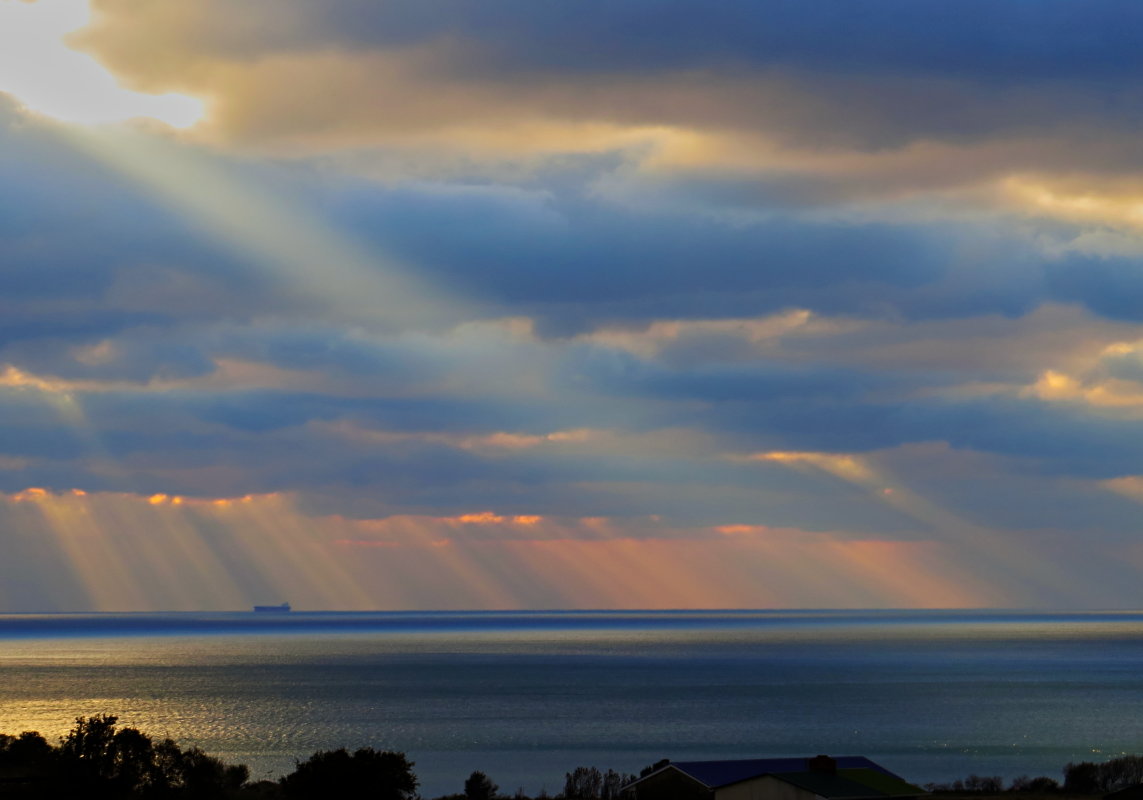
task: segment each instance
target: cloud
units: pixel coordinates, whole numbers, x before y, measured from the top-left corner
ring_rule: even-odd
[[[807,593],[828,588],[834,607],[855,603],[965,605],[972,596],[948,574],[971,580],[960,565],[951,566],[941,545],[848,538],[778,529],[678,529],[649,520],[625,523],[599,518],[546,519],[535,515],[509,517],[479,510],[447,518],[412,516],[360,521],[305,515],[288,495],[254,495],[193,500],[175,496],[140,497],[113,493],[57,492],[34,489],[0,496],[0,521],[24,520],[15,534],[4,524],[5,549],[20,548],[26,565],[53,578],[50,590],[2,597],[7,607],[37,610],[52,609],[65,596],[99,610],[195,607],[217,609],[240,608],[264,594],[289,597],[298,608],[577,607],[723,607],[746,596],[759,606],[800,606]],[[726,571],[727,555],[740,562],[737,569]]]
[[[969,175],[1040,166],[1056,170],[1105,159],[1104,172],[1131,161],[1122,148],[1136,148],[1131,112],[1138,99],[1131,82],[1137,10],[1120,1],[1080,10],[1066,3],[993,5],[972,2],[951,16],[929,4],[882,1],[856,12],[841,3],[771,3],[713,10],[696,2],[597,4],[573,13],[514,0],[471,5],[453,1],[426,8],[411,2],[368,4],[347,0],[312,6],[300,3],[196,4],[192,10],[142,9],[126,0],[100,0],[93,27],[72,38],[135,88],[188,91],[209,98],[217,135],[252,148],[397,147],[411,159],[426,151],[462,153],[469,159],[515,160],[524,155],[669,147],[672,137],[744,138],[735,167],[768,145],[804,158],[815,151],[880,165],[865,183],[919,172],[957,186]],[[803,182],[820,184],[831,170],[802,169]],[[912,165],[903,170],[893,151],[912,149]],[[710,161],[719,162],[718,148],[708,148]]]
[[[189,93],[207,102],[209,118],[186,133],[137,126],[90,130],[52,124],[0,94],[0,518],[12,520],[17,557],[77,586],[66,603],[104,608],[206,602],[171,559],[186,556],[238,607],[305,576],[304,558],[261,572],[241,549],[266,546],[276,527],[316,564],[305,602],[352,607],[432,603],[427,586],[459,586],[447,599],[458,605],[652,604],[1087,603],[1127,584],[1140,441],[1139,199],[1135,6],[969,2],[952,15],[929,3],[699,5],[591,2],[575,11],[521,1],[200,3],[171,6],[97,0],[93,25],[67,39],[104,63],[129,90]],[[60,532],[67,514],[80,514],[122,559],[126,579],[152,559],[164,568],[122,595],[82,571],[91,542]],[[679,591],[657,595],[640,566],[662,568]],[[1059,571],[1078,558],[1083,585],[1065,586]]]

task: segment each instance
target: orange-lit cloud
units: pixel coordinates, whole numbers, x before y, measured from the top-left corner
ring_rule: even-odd
[[[200,379],[167,379],[157,378],[143,385],[137,381],[115,380],[103,380],[87,378],[65,378],[35,374],[6,364],[0,375],[0,389],[23,390],[34,390],[61,397],[74,394],[101,393],[126,390],[139,391],[153,390],[160,391],[199,384],[208,386],[212,383],[219,384],[217,379],[206,380]]]
[[[456,521],[463,524],[478,524],[501,523],[505,521],[505,517],[493,514],[492,512],[486,511],[475,513],[462,515],[456,518]]]
[[[1013,198],[1031,211],[1072,222],[1089,223],[1129,231],[1135,234],[1143,233],[1143,184],[1131,177],[1111,176],[1094,182],[1089,179],[1076,180],[1075,176],[1056,177],[1048,175],[1038,176],[1014,175],[1005,181],[1004,186]],[[1126,240],[1118,239],[1119,254],[1105,249],[1102,254],[1137,255],[1143,252],[1143,242],[1136,238],[1130,252],[1121,252]],[[1096,240],[1086,239],[1087,243],[1094,245]],[[1101,239],[1106,244],[1114,240]]]
[[[1067,368],[1045,369],[1038,374],[1034,382],[1020,388],[1019,396],[1054,403],[1071,404],[1078,407],[1086,407],[1121,417],[1136,418],[1143,413],[1143,383],[1136,377],[1118,377],[1108,364],[1143,365],[1143,340],[1109,341],[1093,352],[1088,352],[1085,359],[1074,359]]]
[[[1126,497],[1136,502],[1143,503],[1143,476],[1136,475],[1132,475],[1106,480],[1102,482],[1103,487],[1122,496]]]
[[[1056,87],[1059,96],[1043,97],[1039,88],[1008,86],[1014,97],[967,87],[947,76],[918,84],[920,77],[878,70],[876,76],[744,67],[726,71],[720,58],[700,70],[678,65],[649,70],[543,70],[530,80],[534,65],[524,64],[507,74],[485,67],[478,55],[498,44],[445,33],[392,46],[339,46],[323,38],[307,45],[306,10],[286,3],[271,22],[254,10],[204,3],[176,9],[166,4],[147,9],[126,0],[100,0],[92,24],[72,40],[132,88],[155,92],[181,92],[210,99],[211,116],[198,127],[215,142],[283,155],[351,151],[355,170],[435,176],[484,163],[519,172],[521,163],[574,153],[624,152],[642,177],[687,176],[766,182],[808,179],[818,194],[863,216],[967,216],[985,209],[1056,213],[1040,191],[1010,185],[1061,163],[1082,162],[1095,175],[1108,173],[1107,160],[1131,163],[1130,137],[1107,135],[1098,147],[1076,148],[1070,135],[1055,135],[1049,126],[1030,125],[995,136],[943,136],[929,126],[911,136],[897,134],[907,120],[925,120],[936,106],[1001,120],[1015,107],[1043,114],[1046,108],[1083,106],[1086,98],[1074,87]],[[386,152],[374,161],[360,155],[372,149]]]

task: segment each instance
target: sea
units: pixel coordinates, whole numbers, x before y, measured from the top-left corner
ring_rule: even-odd
[[[122,723],[250,767],[252,779],[275,779],[318,750],[366,747],[404,751],[413,762],[425,798],[460,792],[469,773],[483,770],[506,793],[559,793],[566,773],[582,765],[633,773],[665,757],[674,761],[816,755],[865,755],[914,783],[943,782],[968,776],[1060,776],[1066,763],[1143,752],[1143,612],[887,611],[622,611],[306,613],[227,613],[0,615],[0,733],[36,730],[53,739],[66,733],[78,715],[115,714]]]

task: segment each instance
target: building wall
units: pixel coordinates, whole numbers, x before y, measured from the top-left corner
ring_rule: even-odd
[[[635,800],[715,800],[715,793],[707,789],[704,785],[675,769],[668,768],[656,775],[649,776],[634,787]]]
[[[717,790],[715,794],[715,800],[822,800],[815,794],[770,776],[762,776],[728,786]]]

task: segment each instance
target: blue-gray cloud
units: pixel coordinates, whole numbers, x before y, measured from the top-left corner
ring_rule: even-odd
[[[696,0],[636,1],[620,4],[592,0],[569,7],[530,3],[526,0],[492,0],[479,5],[453,0],[426,5],[415,0],[334,0],[315,6],[297,4],[283,11],[282,4],[266,0],[246,4],[250,18],[280,13],[294,18],[294,24],[260,28],[235,23],[233,16],[220,13],[206,16],[195,33],[205,34],[202,48],[245,58],[253,53],[335,45],[401,47],[442,38],[455,38],[516,68],[548,66],[577,71],[636,70],[740,64],[773,65],[819,70],[877,70],[954,75],[988,82],[1002,75],[1025,80],[1075,76],[1077,71],[1095,78],[1119,78],[1136,68],[1143,12],[1128,0],[1108,0],[1078,6],[1065,0],[1018,0],[1000,5],[983,0],[967,0],[952,7],[934,0],[876,0],[858,6],[839,0],[806,3],[789,0],[710,6]],[[104,1],[101,5],[114,10],[116,3]]]
[[[718,5],[693,1],[610,3],[600,0],[570,7],[514,0],[479,2],[202,3],[196,12],[177,16],[140,10],[122,0],[100,0],[108,15],[103,29],[81,40],[142,83],[165,75],[175,83],[199,60],[224,61],[242,70],[271,60],[329,55],[384,54],[399,58],[407,54],[418,68],[396,80],[415,83],[402,95],[399,85],[372,96],[367,89],[341,88],[358,97],[341,110],[355,118],[373,118],[384,130],[436,129],[478,118],[485,122],[538,116],[764,132],[788,140],[878,150],[917,141],[972,141],[999,135],[1037,137],[1052,130],[1086,146],[1057,149],[1057,156],[1082,161],[1095,157],[1105,146],[1091,143],[1091,132],[1112,128],[1133,133],[1141,113],[1133,79],[1140,74],[1140,10],[1131,3],[1113,0],[1088,4],[1020,0],[999,5],[984,0],[957,3],[955,9],[938,1],[880,0],[855,6],[840,0],[809,3],[780,0]],[[302,126],[300,129],[342,128],[344,121],[318,79],[313,86],[290,86],[309,100],[307,114],[288,114],[274,86],[244,97],[238,114],[248,134],[273,136],[276,126]],[[368,106],[377,96],[385,98],[382,113],[370,116]],[[467,88],[482,100],[458,103]],[[326,118],[312,128],[308,114]]]

